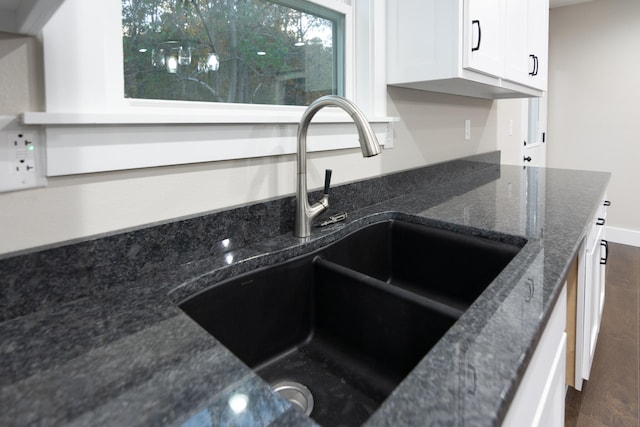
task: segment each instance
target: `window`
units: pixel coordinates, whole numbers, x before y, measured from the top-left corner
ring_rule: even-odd
[[[283,105],[307,105],[320,96],[331,94],[344,94],[344,15],[323,7],[300,0],[279,1],[257,0],[122,0],[122,21],[125,97],[130,98]]]
[[[242,94],[253,96],[253,103],[227,102],[224,81],[215,82],[231,63],[223,45],[220,31],[214,32],[214,43],[209,43],[208,36],[188,34],[165,35],[155,44],[137,47],[131,54],[148,55],[141,62],[146,71],[167,78],[167,56],[164,55],[164,69],[150,57],[163,41],[177,41],[167,45],[167,49],[190,47],[191,62],[183,58],[185,70],[195,73],[209,65],[212,80],[203,81],[224,99],[219,102],[186,100],[180,97],[169,100],[159,96],[144,98],[140,89],[125,83],[125,43],[123,39],[122,0],[66,0],[44,28],[42,34],[45,70],[46,112],[26,112],[22,118],[25,125],[45,125],[47,170],[50,176],[278,155],[295,152],[296,129],[308,97],[330,90],[354,100],[372,122],[381,144],[392,147],[391,119],[386,116],[385,3],[374,0],[271,0],[271,4],[288,8],[287,15],[301,19],[305,14],[314,16],[318,23],[331,22],[332,84],[330,89],[314,83],[328,81],[310,75],[318,67],[310,66],[307,75],[293,75],[283,71],[271,72],[271,83],[245,85]],[[317,133],[309,142],[308,151],[323,151],[358,147],[357,132],[350,117],[339,109],[326,108],[317,114],[312,131]],[[291,23],[290,27],[311,37],[306,42],[325,38],[320,30],[325,24],[313,27],[303,19],[302,25]],[[210,3],[244,5],[256,0],[206,0]],[[144,10],[138,22],[151,21],[163,14]],[[176,0],[146,0],[146,5],[168,5]],[[262,91],[264,85],[275,87],[279,77],[282,83],[279,90]],[[197,0],[180,0],[179,7],[188,8]],[[210,52],[216,54],[219,66],[208,60]],[[125,37],[136,34],[132,28],[125,28]],[[179,94],[182,89],[178,84],[172,91]],[[204,98],[210,90],[206,89],[198,95]],[[145,81],[138,75],[133,82]],[[278,98],[285,105],[275,105]],[[188,40],[194,45],[181,45]],[[268,52],[269,45],[259,51]]]

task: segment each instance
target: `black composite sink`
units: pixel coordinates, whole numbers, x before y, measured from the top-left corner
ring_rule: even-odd
[[[523,245],[510,244],[490,239],[402,221],[389,221],[362,228],[327,248],[321,256],[342,266],[352,269],[463,311],[476,299],[519,251]]]
[[[314,404],[311,417],[322,425],[361,425],[520,250],[521,246],[400,221],[392,220],[367,226],[320,250],[279,264],[259,269],[218,283],[179,304],[183,310],[271,385],[285,381],[303,384],[312,393]]]

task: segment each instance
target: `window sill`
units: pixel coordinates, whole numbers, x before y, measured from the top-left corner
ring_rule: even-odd
[[[183,111],[176,113],[60,113],[38,112],[25,112],[22,116],[22,124],[27,125],[62,126],[87,125],[125,125],[210,124],[298,124],[304,108],[298,113],[280,113],[266,114],[262,113],[258,115],[219,113],[221,112],[209,113],[200,112],[188,114]],[[321,111],[313,118],[313,123],[348,123],[353,121],[346,113],[341,111]],[[367,117],[370,123],[390,123],[400,120],[395,117]]]

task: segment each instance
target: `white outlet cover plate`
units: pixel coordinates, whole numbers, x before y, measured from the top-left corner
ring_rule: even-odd
[[[21,126],[17,116],[0,116],[0,192],[4,192],[32,188],[46,185],[46,179],[43,171],[42,152],[43,148],[41,134],[37,128]]]

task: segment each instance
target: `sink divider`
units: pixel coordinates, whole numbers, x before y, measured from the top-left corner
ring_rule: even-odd
[[[323,258],[320,256],[316,256],[313,261],[315,265],[328,269],[345,276],[351,279],[368,285],[400,298],[435,311],[439,313],[457,320],[465,311],[432,299],[390,284],[384,281],[348,268],[336,263]]]

